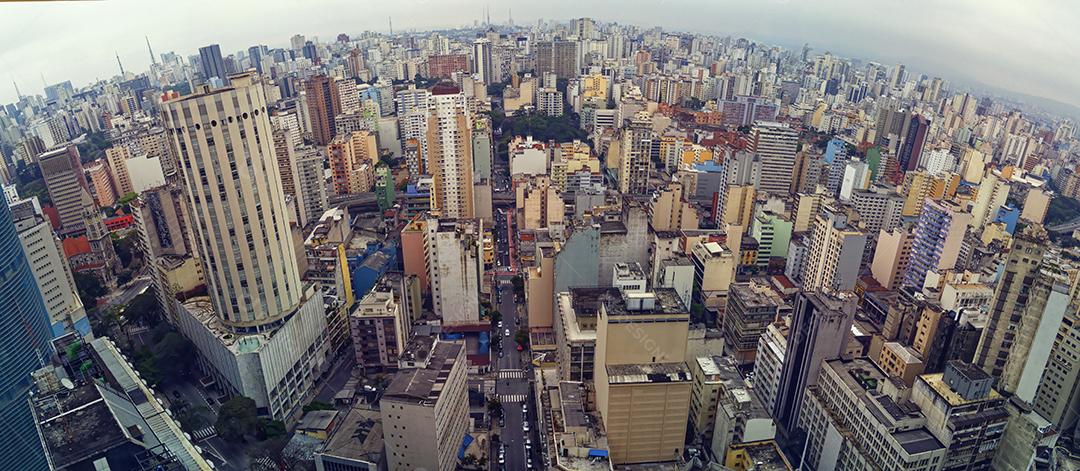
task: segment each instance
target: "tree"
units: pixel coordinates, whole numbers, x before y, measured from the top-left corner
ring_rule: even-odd
[[[243,396],[238,396],[225,401],[219,409],[215,429],[220,436],[228,441],[246,441],[246,437],[255,435],[258,431],[260,424],[254,400]]]
[[[303,407],[303,412],[307,413],[313,411],[321,411],[336,410],[331,404],[316,400],[311,402]]]
[[[107,294],[106,288],[95,275],[87,273],[76,272],[73,275],[79,296],[84,305],[87,309],[91,309],[96,306],[98,298]]]
[[[155,325],[161,318],[161,311],[156,297],[152,289],[147,291],[133,298],[127,306],[124,312],[126,317],[136,324],[143,326]]]
[[[169,371],[178,373],[182,376],[186,376],[190,371],[193,365],[193,360],[195,353],[194,346],[187,338],[176,332],[169,332],[162,339],[162,340],[154,345],[155,356],[158,359],[159,365],[166,366]],[[162,379],[171,380],[175,376],[170,376]]]
[[[256,436],[259,440],[265,440],[283,437],[287,434],[287,429],[282,421],[259,418]]]
[[[520,275],[515,275],[511,280],[511,281],[515,295],[520,296],[524,296],[524,278]]]
[[[132,265],[132,262],[138,258],[138,254],[136,242],[132,236],[113,238],[112,240],[113,246],[122,266],[126,268]]]
[[[501,415],[502,411],[502,405],[500,401],[496,398],[492,397],[487,400],[487,409],[489,414],[493,416]]]
[[[492,310],[488,312],[491,319],[492,326],[498,325],[498,324],[503,318],[501,312],[497,310]]]
[[[520,345],[524,347],[527,346],[529,340],[529,336],[527,332],[523,329],[519,329],[515,335],[515,341]]]

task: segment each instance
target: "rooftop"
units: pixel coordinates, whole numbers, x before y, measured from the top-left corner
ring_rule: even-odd
[[[996,390],[991,389],[988,397],[971,400],[965,398],[955,391],[945,382],[943,373],[929,374],[919,376],[919,378],[927,383],[933,391],[948,402],[952,406],[958,406],[985,401],[986,400],[994,400],[1002,397]],[[977,369],[978,367],[968,364]]]
[[[692,380],[691,372],[685,362],[678,363],[660,363],[638,364],[610,365],[606,367],[608,378],[610,384],[630,384],[653,383],[682,382],[688,382]]]
[[[585,427],[589,425],[589,421],[586,418],[586,414],[584,405],[585,391],[582,383],[563,381],[559,383],[559,391],[564,427]]]
[[[397,373],[385,391],[383,399],[389,398],[400,401],[420,403],[425,403],[437,401],[442,391],[446,376],[444,372],[452,368],[464,346],[460,343],[438,342],[431,353],[431,358],[426,367],[402,370]]]
[[[785,471],[793,469],[775,441],[771,440],[730,444],[731,451],[744,451],[753,463],[753,469],[757,471]]]
[[[324,410],[313,410],[306,413],[297,425],[298,429],[318,431],[324,431],[329,429],[331,425],[338,415],[338,411]]]
[[[687,308],[683,304],[676,291],[670,288],[656,288],[650,293],[631,293],[607,292],[603,294],[601,300],[608,316],[672,315],[683,314],[689,316]]]
[[[729,297],[738,297],[744,307],[751,308],[761,308],[778,307],[784,303],[780,296],[766,284],[759,283],[752,281],[748,283],[735,283],[730,286],[730,290]]]
[[[350,410],[333,433],[329,438],[324,448],[319,454],[354,460],[360,460],[372,463],[379,463],[383,450],[383,439],[382,424],[379,412],[367,409],[355,408]]]

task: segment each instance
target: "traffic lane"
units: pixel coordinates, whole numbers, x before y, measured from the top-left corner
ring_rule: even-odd
[[[503,432],[502,437],[506,447],[505,456],[507,470],[522,470],[526,469],[526,460],[524,444],[525,434],[522,427],[523,419],[519,403],[509,403],[503,405],[505,417],[505,426],[502,428]]]

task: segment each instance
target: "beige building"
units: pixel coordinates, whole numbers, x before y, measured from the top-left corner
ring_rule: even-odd
[[[386,457],[389,471],[429,470],[452,471],[457,467],[457,456],[465,433],[469,431],[468,398],[466,379],[467,364],[464,345],[457,343],[437,342],[430,352],[422,352],[428,360],[419,367],[398,372],[385,391],[380,401]]]
[[[610,458],[615,465],[675,461],[683,452],[692,385],[691,373],[686,361],[689,315],[674,290],[661,288],[652,293],[605,293],[601,299],[597,325],[596,358],[594,369],[597,407],[607,432]]]
[[[426,225],[428,231],[426,236],[427,252],[426,258],[434,311],[446,325],[478,324],[480,311],[479,296],[483,270],[482,237],[482,220],[429,219]]]
[[[652,122],[650,114],[644,110],[636,113],[630,123],[623,129],[619,139],[617,172],[618,182],[618,190],[625,195],[643,195],[647,193],[651,165],[650,158],[650,138],[652,134]]]
[[[650,221],[653,231],[673,231],[698,229],[698,217],[696,211],[690,203],[685,199],[682,184],[677,182],[672,182],[651,201],[650,208]]]
[[[897,342],[887,342],[883,344],[877,363],[882,370],[890,377],[899,378],[910,387],[914,384],[915,378],[924,372],[925,366],[917,351],[910,347],[901,344]]]
[[[556,248],[549,244],[541,245],[537,243],[535,259],[536,264],[526,268],[526,300],[528,311],[528,325],[530,330],[539,329],[549,329],[553,327],[553,308]]]
[[[516,186],[516,208],[521,211],[521,228],[528,230],[548,229],[557,234],[561,234],[564,223],[565,207],[558,187],[552,185],[551,180],[542,176],[531,177],[526,184]]]
[[[428,103],[427,149],[426,168],[432,175],[434,183],[431,193],[431,208],[439,212],[441,217],[458,218],[474,218],[472,143],[471,132],[471,114],[465,94],[452,85],[441,84],[433,88]]]
[[[360,130],[344,135],[336,136],[332,142],[327,146],[327,153],[333,180],[332,185],[333,195],[356,194],[371,191],[373,184],[373,173],[374,167],[379,161],[379,153],[376,134],[367,130]]]
[[[127,159],[131,158],[128,148],[123,146],[118,146],[106,149],[106,160],[113,183],[113,185],[118,195],[122,196],[135,191],[129,173],[127,163]]]
[[[609,292],[618,291],[614,288],[571,288],[569,292],[559,292],[556,301],[557,314],[554,321],[554,332],[558,349],[558,366],[560,379],[566,381],[574,381],[589,382],[593,380],[596,340],[596,325],[600,302]]]
[[[911,254],[911,247],[913,240],[913,236],[910,231],[904,228],[895,228],[890,231],[880,230],[871,268],[871,273],[874,279],[887,289],[896,289],[900,284],[907,269]]]
[[[734,280],[738,261],[737,254],[728,247],[715,242],[703,242],[698,244],[691,250],[690,258],[695,267],[694,284],[696,290],[701,299],[695,301],[702,302],[706,308],[712,310],[721,310],[726,306],[728,291],[730,286]]]
[[[1020,218],[1036,224],[1042,224],[1047,212],[1051,197],[1051,193],[1041,189],[1032,188],[1028,191],[1024,201]]]
[[[749,227],[752,220],[755,197],[755,191],[753,185],[731,185],[727,187],[727,194],[722,208],[720,208],[720,220],[723,224],[739,226],[745,231]]]
[[[863,255],[866,245],[866,234],[850,226],[846,215],[837,208],[826,205],[818,215],[813,227],[805,267],[802,274],[803,288],[809,291],[825,290],[832,292],[841,292],[853,290],[858,277]]]
[[[114,189],[112,180],[104,162],[98,160],[85,165],[84,170],[88,176],[94,192],[97,205],[101,207],[111,207],[117,202],[117,195]]]

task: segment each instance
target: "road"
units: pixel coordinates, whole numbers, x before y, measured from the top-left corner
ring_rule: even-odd
[[[493,350],[496,375],[496,395],[502,404],[503,418],[500,434],[501,447],[505,449],[505,463],[499,464],[499,447],[493,450],[492,470],[520,470],[535,468],[542,462],[538,453],[539,449],[536,426],[536,407],[532,397],[530,379],[532,375],[528,348],[519,353],[515,339],[518,329],[528,331],[527,317],[515,301],[513,286],[511,282],[512,274],[505,271],[507,266],[513,268],[511,243],[512,223],[506,222],[506,214],[500,211],[495,214],[495,236],[498,264],[504,271],[494,278],[496,298],[495,304],[502,315],[502,328],[493,334],[501,337],[501,347]],[[500,172],[496,169],[497,180]],[[528,423],[528,433],[524,430]]]

